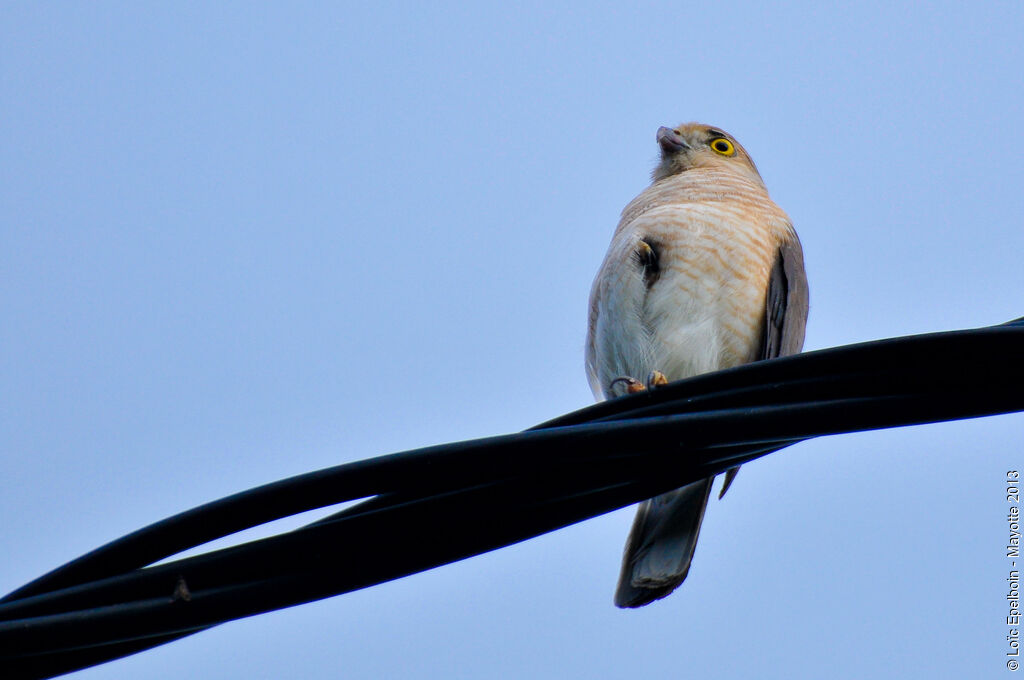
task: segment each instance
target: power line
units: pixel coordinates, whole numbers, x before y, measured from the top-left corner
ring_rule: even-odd
[[[430,447],[346,464],[282,480],[203,505],[144,528],[86,554],[0,599],[0,666],[8,677],[50,677],[154,647],[224,622],[367,587],[501,547],[634,503],[816,436],[949,420],[1024,410],[1024,318],[1001,326],[897,338],[812,352],[715,372],[576,411],[521,433]],[[154,566],[149,565],[209,541],[283,517],[362,498],[367,500],[305,527],[244,544]]]

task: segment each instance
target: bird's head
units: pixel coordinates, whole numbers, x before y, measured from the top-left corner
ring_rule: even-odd
[[[729,134],[715,127],[697,123],[686,123],[673,128],[661,127],[657,133],[657,141],[661,150],[661,159],[653,174],[653,180],[657,181],[695,168],[710,167],[721,168],[751,175],[757,182],[763,183],[753,161],[743,147]]]

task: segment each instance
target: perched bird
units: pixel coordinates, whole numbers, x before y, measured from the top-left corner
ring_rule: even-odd
[[[661,154],[651,185],[625,207],[606,256],[594,282],[590,298],[586,367],[592,389],[598,401],[707,372],[801,351],[809,300],[801,245],[788,217],[771,199],[751,157],[731,135],[708,125],[690,123],[673,128],[661,127],[656,134]],[[672,593],[688,573],[714,477],[709,477],[641,503],[625,548],[614,604],[620,607],[639,607]],[[727,471],[720,496],[724,494],[737,470]]]

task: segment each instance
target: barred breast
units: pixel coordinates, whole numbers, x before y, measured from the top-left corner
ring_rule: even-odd
[[[606,259],[592,289],[592,317],[587,362],[595,395],[604,394],[610,381],[621,375],[644,376],[656,369],[675,380],[756,360],[760,347],[768,279],[780,242],[792,229],[787,215],[771,201],[763,185],[733,172],[697,168],[656,182],[625,207]],[[656,271],[638,261],[638,251],[647,243],[656,259]]]

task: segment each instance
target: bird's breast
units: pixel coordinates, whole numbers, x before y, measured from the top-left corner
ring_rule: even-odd
[[[783,234],[791,228],[788,217],[772,202],[763,188],[741,178],[696,175],[660,181],[636,198],[625,210],[592,293],[591,379],[596,387],[624,374],[643,379],[651,370],[660,370],[672,381],[753,361],[760,355],[768,280]],[[648,266],[656,262],[654,276]],[[647,246],[654,252],[645,255]]]
[[[771,265],[772,237],[768,224],[747,214],[743,206],[727,203],[697,205],[689,204],[663,206],[647,212],[636,220],[631,229],[636,239],[656,243],[660,268],[658,280],[650,287],[640,306],[645,325],[651,329],[651,358],[663,366],[658,368],[673,380],[750,361],[757,351],[763,322],[766,288]]]

